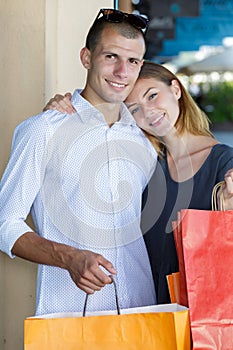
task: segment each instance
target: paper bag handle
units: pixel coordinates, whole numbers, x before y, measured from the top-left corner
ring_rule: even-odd
[[[222,182],[218,182],[214,187],[212,193],[212,210],[217,211],[217,210],[224,211],[225,211],[224,197],[223,194],[222,188],[225,183],[225,181],[220,181]],[[218,201],[217,194],[219,190],[219,207],[218,205]]]
[[[120,310],[118,298],[117,289],[116,283],[113,277],[114,276],[109,276],[112,278],[112,282],[114,287],[115,296],[116,304],[117,314],[120,315]],[[83,312],[83,317],[87,316],[86,315],[87,302],[89,294],[86,294],[84,305]]]

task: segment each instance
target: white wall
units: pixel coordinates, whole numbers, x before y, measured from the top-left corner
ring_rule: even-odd
[[[18,123],[31,115],[41,111],[46,101],[56,92],[72,91],[77,87],[82,87],[84,83],[85,73],[80,64],[79,57],[79,52],[84,43],[85,35],[100,7],[113,7],[113,0],[88,0],[84,1],[78,0],[0,0],[0,31],[1,35],[0,54],[0,163],[0,176],[3,171],[8,160],[13,130]],[[4,254],[0,252],[0,350],[23,350],[23,321],[25,317],[34,314],[35,304],[35,291],[36,269],[35,265],[17,258],[12,260]]]
[[[57,92],[61,92],[72,91],[76,88],[84,85],[86,71],[82,66],[79,57],[80,50],[85,44],[86,35],[89,28],[96,16],[99,9],[103,7],[112,7],[113,1],[109,0],[96,1],[58,0],[48,0],[46,3],[46,86],[46,101]]]

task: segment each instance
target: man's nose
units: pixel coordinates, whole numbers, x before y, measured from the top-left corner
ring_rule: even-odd
[[[115,68],[115,74],[123,78],[127,77],[128,75],[128,69],[127,62],[121,61],[119,62],[118,62]]]

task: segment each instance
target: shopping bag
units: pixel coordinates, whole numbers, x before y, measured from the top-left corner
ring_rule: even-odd
[[[180,220],[180,231],[182,243],[183,255],[184,272],[186,277],[187,288],[188,304],[190,311],[190,319],[193,345],[193,349],[233,350],[233,271],[232,267],[233,263],[233,211],[211,211],[186,209],[188,210],[182,210],[179,216]]]
[[[93,312],[91,316],[84,313],[67,313],[43,315],[39,317],[29,317],[24,322],[24,350],[112,350],[182,350],[190,350],[190,334],[189,311],[186,307],[181,306],[177,304],[167,304],[162,305],[155,305],[136,308],[124,309],[118,310],[120,314],[116,314],[116,311],[109,311]]]
[[[188,302],[187,287],[185,269],[183,252],[182,231],[182,218],[181,213],[178,213],[177,217],[177,221],[173,222],[172,224],[174,237],[176,248],[178,258],[179,270],[179,281],[176,283],[179,283],[179,299],[175,302],[177,302],[182,305],[188,307]],[[174,275],[173,278],[174,280]]]
[[[169,275],[167,275],[167,280],[169,292],[170,297],[171,301],[171,303],[176,303],[180,304],[181,303],[180,292],[180,272],[176,272]]]

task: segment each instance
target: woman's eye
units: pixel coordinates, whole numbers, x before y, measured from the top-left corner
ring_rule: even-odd
[[[135,108],[130,111],[132,115],[136,114],[139,110],[139,107],[137,107]]]
[[[151,100],[155,98],[157,94],[158,93],[154,93],[149,96],[149,100]]]

